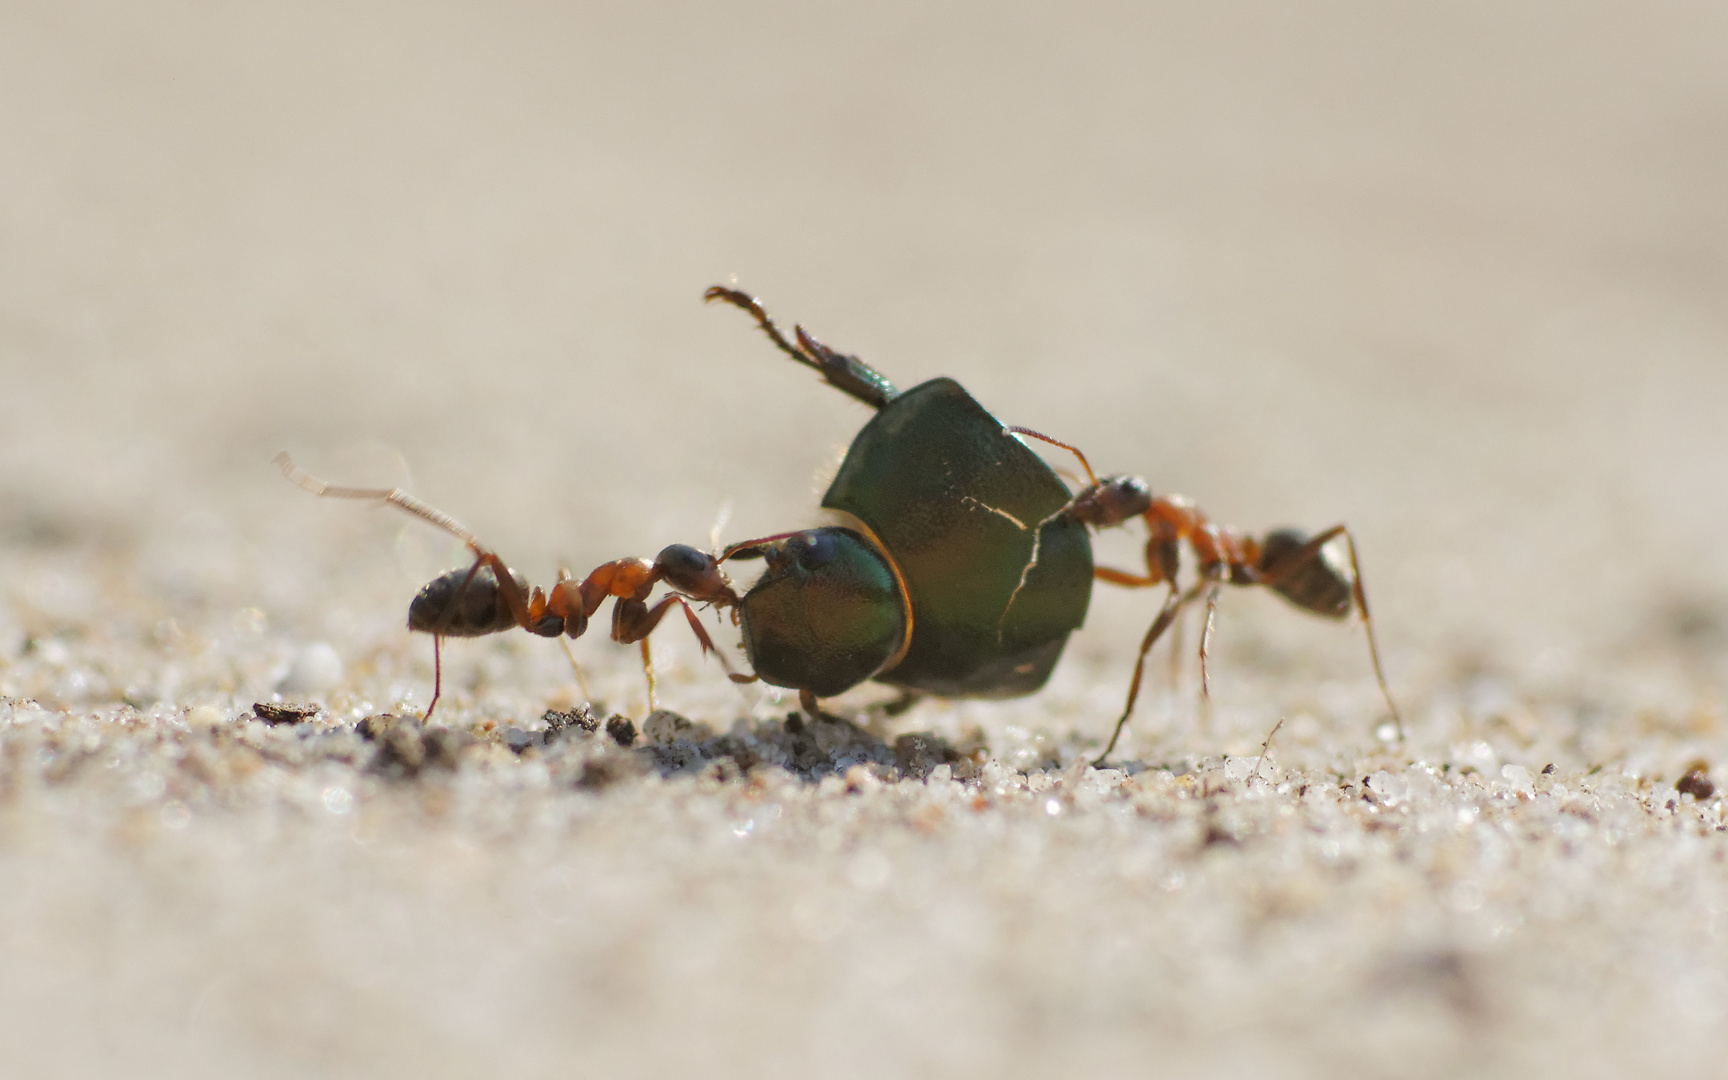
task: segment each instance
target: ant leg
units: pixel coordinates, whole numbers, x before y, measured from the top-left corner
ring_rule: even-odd
[[[582,630],[586,628],[586,614],[580,612],[580,593],[568,568],[562,566],[558,572],[552,595],[548,597],[548,607],[562,609],[556,612],[566,618],[566,632],[558,637],[562,649],[572,669],[584,701],[591,703],[593,699],[582,670],[574,655],[568,634],[570,621],[580,614],[582,618]],[[577,590],[573,600],[570,594],[571,590]]]
[[[1181,675],[1180,660],[1184,650],[1185,632],[1185,622],[1179,614],[1171,630],[1172,638],[1169,653],[1169,675],[1172,694],[1180,692]],[[1190,587],[1184,595],[1180,606],[1185,610],[1188,605],[1197,599],[1207,583],[1203,580]]]
[[[579,688],[585,702],[592,702],[592,696],[587,684],[583,673],[576,659],[568,638],[560,634],[559,640],[562,648],[571,666]]]
[[[703,627],[686,599],[675,593],[664,597],[650,609],[644,601],[626,597],[619,597],[614,604],[612,638],[623,644],[639,642],[648,687],[649,711],[653,712],[656,706],[656,679],[649,642],[649,637],[674,603],[682,608],[690,628],[697,638],[704,656],[711,653],[717,657],[733,682],[753,682],[756,676],[741,676],[733,671],[730,664]]]
[[[1095,579],[1123,587],[1131,588],[1149,587],[1163,582],[1167,579],[1161,574],[1137,575],[1107,567],[1094,567],[1093,575]]]
[[[429,724],[431,717],[441,695],[441,653],[442,635],[433,634],[435,675],[434,693],[422,719],[422,724]]]
[[[822,344],[799,327],[794,327],[798,345],[787,340],[757,298],[741,290],[716,285],[704,292],[705,301],[721,300],[740,308],[750,314],[776,347],[793,359],[820,372],[829,384],[863,403],[880,409],[900,393],[888,379],[857,357],[840,353]]]
[[[281,451],[273,459],[287,479],[316,496],[327,497],[385,501],[450,533],[477,551],[482,549],[475,536],[448,515],[415,498],[400,488],[380,489],[345,487],[331,485],[295,466],[286,451]]]
[[[1155,643],[1175,618],[1184,601],[1172,582],[1163,606],[1143,638],[1137,658],[1124,710],[1105,749],[1093,762],[1094,767],[1102,767],[1117,743],[1134,709],[1142,682],[1146,657]]]
[[[656,679],[648,636],[643,636],[640,640],[640,649],[643,667],[647,684],[647,709],[650,716],[656,711]]]
[[[1215,615],[1221,586],[1214,583],[1207,592],[1205,615],[1199,649],[1199,654],[1202,684],[1202,697],[1208,701],[1210,697],[1208,663],[1210,640],[1213,634]]]
[[[1173,695],[1179,694],[1181,689],[1181,670],[1180,659],[1184,645],[1185,635],[1184,631],[1185,623],[1179,617],[1172,628],[1172,638],[1168,658],[1168,672],[1170,688]]]
[[[482,563],[493,569],[499,588],[519,626],[529,628],[536,621],[530,611],[529,602],[516,585],[514,577],[501,559],[451,516],[421,501],[399,488],[357,488],[332,485],[296,466],[285,450],[273,459],[287,479],[316,496],[382,501],[420,518],[460,539],[476,556],[477,561],[446,610],[452,612]]]
[[[1345,538],[1351,564],[1353,599],[1361,615],[1369,645],[1372,665],[1379,685],[1392,716],[1397,740],[1402,741],[1405,737],[1401,716],[1392,695],[1384,673],[1367,599],[1356,546],[1353,535],[1345,525],[1339,524],[1317,535],[1295,554],[1302,555],[1311,548],[1316,554],[1325,543],[1341,535]]]

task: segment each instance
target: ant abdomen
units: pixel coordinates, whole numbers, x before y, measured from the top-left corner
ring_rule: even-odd
[[[408,625],[411,630],[456,637],[476,637],[512,629],[517,623],[493,570],[487,565],[450,570],[425,585],[410,603]],[[556,636],[563,631],[563,619],[548,615],[541,623],[554,622],[557,626],[531,627],[531,631],[544,636]],[[520,590],[527,592],[527,580],[512,571],[512,576]]]
[[[1353,580],[1327,559],[1322,548],[1303,556],[1302,550],[1310,541],[1309,535],[1293,527],[1270,531],[1261,541],[1257,568],[1263,580],[1293,604],[1315,614],[1339,620],[1349,615],[1353,607]]]

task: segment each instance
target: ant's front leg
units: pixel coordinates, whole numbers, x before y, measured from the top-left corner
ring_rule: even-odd
[[[1101,768],[1113,750],[1133,712],[1142,683],[1146,658],[1155,643],[1176,618],[1183,604],[1183,600],[1172,580],[1163,606],[1144,636],[1139,649],[1124,709],[1105,748],[1092,764]]]
[[[1179,536],[1169,525],[1152,518],[1150,522],[1152,532],[1145,549],[1147,572],[1143,575],[1134,575],[1108,568],[1095,568],[1094,574],[1097,579],[1128,587],[1147,587],[1163,582],[1169,587],[1162,607],[1143,637],[1137,655],[1124,709],[1105,749],[1094,762],[1095,767],[1101,766],[1113,750],[1133,712],[1143,682],[1146,659],[1154,645],[1177,619],[1183,607],[1192,600],[1195,592],[1179,593],[1176,579],[1179,568]]]
[[[741,676],[733,670],[698,619],[693,609],[683,596],[673,594],[664,597],[651,608],[641,599],[621,598],[614,605],[611,638],[622,644],[639,643],[648,687],[648,707],[651,714],[656,706],[656,680],[649,638],[667,612],[674,604],[682,609],[690,628],[697,638],[703,655],[712,653],[719,658],[730,679],[735,682],[755,681],[753,676]]]

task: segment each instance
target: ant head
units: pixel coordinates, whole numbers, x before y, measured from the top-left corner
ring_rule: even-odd
[[[666,547],[659,553],[654,562],[655,571],[674,589],[696,599],[722,605],[735,605],[738,599],[725,575],[720,571],[715,557],[688,545],[674,544]],[[734,553],[733,557],[747,557]]]
[[[1152,505],[1153,497],[1146,482],[1140,477],[1120,475],[1103,478],[1075,495],[1063,512],[1068,519],[1101,528],[1118,524],[1145,513]]]
[[[740,625],[746,651],[756,675],[772,685],[811,691],[821,696],[836,694],[876,674],[901,648],[907,631],[904,601],[893,573],[881,555],[855,531],[829,527],[753,542],[751,547],[728,553],[732,558],[761,556],[768,563],[765,571],[739,602]]]
[[[1309,550],[1310,537],[1299,529],[1285,528],[1272,531],[1262,539],[1256,568],[1263,581],[1296,606],[1315,614],[1341,620],[1353,609],[1353,579],[1344,567],[1334,562],[1326,546]]]

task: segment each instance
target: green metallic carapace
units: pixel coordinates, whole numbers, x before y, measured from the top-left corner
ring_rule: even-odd
[[[1013,697],[1034,692],[1044,684],[1069,635],[1083,623],[1091,593],[1093,565],[1088,530],[1079,522],[1050,520],[1068,501],[1069,493],[1047,464],[952,379],[938,377],[892,398],[859,432],[821,505],[852,515],[867,525],[900,570],[912,605],[912,636],[903,660],[875,676],[880,681],[945,696]]]
[[[882,390],[878,414],[859,432],[822,503],[863,528],[824,528],[793,534],[731,554],[733,558],[764,555],[770,566],[739,603],[741,629],[752,667],[765,682],[830,696],[870,678],[914,690],[947,696],[1009,697],[1033,693],[1044,684],[1070,633],[1085,620],[1092,582],[1091,540],[1083,523],[1055,517],[1070,495],[1049,467],[950,378],[933,379],[901,394],[871,371]],[[847,358],[853,373],[864,365]]]

